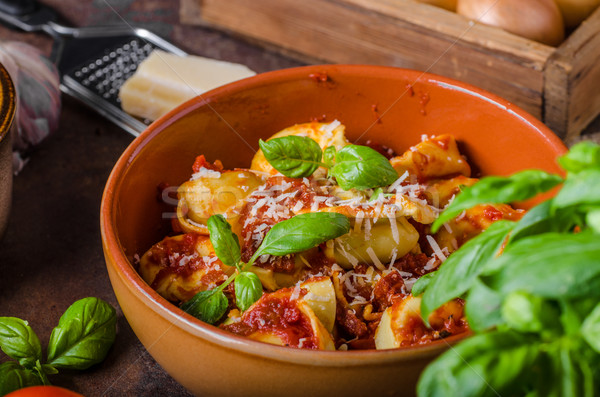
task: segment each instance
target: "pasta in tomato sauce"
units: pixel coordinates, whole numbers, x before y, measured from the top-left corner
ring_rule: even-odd
[[[451,135],[427,136],[399,156],[386,147],[382,151],[399,177],[392,183],[376,189],[342,189],[324,166],[318,167],[311,176],[298,178],[284,176],[271,165],[262,151],[256,153],[249,169],[225,169],[218,160],[211,164],[202,154],[194,163],[190,180],[179,186],[177,218],[173,223],[174,235],[166,237],[148,250],[139,260],[139,272],[146,282],[168,300],[176,304],[188,301],[199,292],[210,290],[222,284],[239,269],[226,265],[219,259],[211,242],[207,222],[211,215],[222,214],[239,240],[242,262],[247,262],[255,253],[273,226],[300,214],[315,213],[341,213],[350,219],[350,232],[304,251],[280,256],[261,254],[248,270],[259,278],[263,291],[259,299],[244,311],[235,307],[236,295],[233,283],[223,289],[228,301],[226,313],[215,325],[232,333],[263,342],[298,348],[330,350],[399,348],[424,344],[469,330],[461,298],[450,301],[428,317],[430,327],[426,327],[420,316],[420,297],[411,295],[412,286],[420,277],[437,269],[453,251],[500,219],[518,220],[523,212],[506,205],[480,205],[464,212],[432,235],[429,226],[463,186],[469,186],[478,180],[471,176],[471,168]],[[329,147],[341,150],[350,144],[344,134],[345,127],[338,121],[328,123],[313,122],[292,126],[273,135],[270,139],[291,136],[310,137],[324,150]]]

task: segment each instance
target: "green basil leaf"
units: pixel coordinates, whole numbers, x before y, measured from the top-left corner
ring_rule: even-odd
[[[600,353],[600,303],[595,308],[587,317],[584,321],[581,327],[581,333],[586,342],[597,352]]]
[[[492,260],[489,267],[498,270],[493,274],[487,274],[482,277],[483,281],[492,288],[504,294],[519,290],[526,291],[532,294],[553,299],[570,299],[584,297],[600,297],[600,245],[598,236],[592,233],[565,234],[561,233],[547,233],[521,239],[507,247],[500,257]]]
[[[53,375],[58,373],[58,370],[51,365],[47,364],[42,364],[41,367],[42,371],[46,374]]]
[[[311,138],[291,135],[271,139],[267,141],[260,140],[259,145],[267,161],[278,171],[284,175],[291,178],[299,178],[311,176],[318,167],[321,166],[322,151],[318,143]]]
[[[11,392],[25,387],[42,385],[43,383],[33,370],[28,369],[13,361],[9,361],[4,363],[0,364],[0,396],[3,396]]]
[[[553,208],[556,209],[579,205],[600,205],[600,169],[587,169],[575,174],[569,174],[566,179],[562,188],[553,200]]]
[[[261,255],[266,254],[281,256],[304,251],[314,247],[326,241],[336,238],[349,232],[350,228],[350,221],[346,216],[338,213],[328,212],[317,213],[300,214],[282,222],[275,224],[266,235],[262,243],[249,262],[252,263]]]
[[[426,321],[431,313],[443,304],[461,295],[469,289],[484,266],[498,251],[510,231],[514,226],[514,222],[508,221],[499,221],[492,224],[489,228],[479,235],[466,243],[450,256],[446,260],[435,273],[423,295],[421,306],[422,318]]]
[[[97,298],[89,297],[74,302],[61,317],[57,326],[53,330],[51,334],[48,349],[48,363],[56,368],[85,369],[104,360],[116,337],[116,324],[117,318],[115,309],[109,303]]]
[[[549,328],[555,321],[559,315],[558,311],[553,308],[547,301],[541,298],[522,291],[514,291],[507,296],[502,305],[502,316],[508,326],[513,329],[522,332],[532,332],[539,333]]]
[[[522,395],[522,382],[529,379],[533,371],[532,367],[540,353],[540,347],[536,339],[522,334],[508,331],[494,331],[473,336],[446,351],[427,367],[420,377],[417,388],[418,396],[443,397],[459,395],[463,397],[500,396]]]
[[[432,225],[431,231],[435,233],[443,224],[459,215],[460,213],[477,205],[483,204],[506,203],[525,200],[533,197],[539,193],[547,191],[562,182],[562,178],[556,175],[551,174],[538,170],[527,170],[515,174],[509,177],[499,177],[495,176],[485,177],[473,185],[464,189],[450,204],[440,215]]]
[[[502,303],[502,296],[489,288],[478,279],[476,279],[470,289],[466,298],[465,313],[470,328],[476,332],[481,332],[498,326],[505,323],[500,310]]]
[[[325,165],[329,168],[332,168],[335,162],[335,158],[337,150],[336,150],[335,146],[329,146],[324,150],[323,155],[323,161]]]
[[[390,185],[398,179],[398,175],[395,169],[391,165],[388,159],[375,150],[367,146],[353,145],[347,145],[336,154],[335,164],[331,170],[331,174],[335,177],[338,183],[343,190],[355,189],[362,190]]]
[[[18,361],[22,366],[29,368],[33,368],[37,360],[41,359],[42,354],[40,341],[34,331],[28,324],[28,322],[14,317],[0,317],[0,347],[5,354],[13,359]]]
[[[587,213],[586,218],[586,223],[595,233],[600,234],[600,209],[594,209]]]
[[[411,294],[414,296],[418,296],[422,294],[426,291],[430,284],[432,279],[435,277],[435,272],[431,272],[424,275],[419,278],[413,285],[411,290]]]
[[[257,275],[251,272],[242,272],[235,278],[235,287],[236,303],[242,312],[246,310],[263,295],[262,285]]]
[[[40,361],[38,360],[33,370],[41,380],[44,386],[45,385],[50,385],[47,375]],[[54,367],[50,366],[55,372],[55,373],[59,373],[58,372]]]
[[[214,290],[202,291],[198,293],[191,299],[181,305],[181,309],[193,316],[207,323],[212,324],[216,323],[225,313],[228,307],[228,300],[224,293],[220,290],[216,289]]]
[[[556,211],[552,211],[552,200],[547,200],[531,209],[518,221],[509,238],[509,243],[511,243],[525,237],[548,232],[569,232],[577,223],[577,214],[571,209],[564,209]]]
[[[559,163],[565,171],[576,173],[591,168],[596,168],[600,169],[600,145],[588,141],[584,141],[577,144],[570,148],[568,153],[558,159]]]
[[[593,388],[593,376],[585,364],[573,356],[574,352],[567,347],[563,346],[558,353],[560,364],[560,373],[557,379],[561,397],[594,397],[595,395]],[[592,388],[588,387],[591,380]]]
[[[241,259],[241,250],[238,238],[231,230],[231,226],[222,215],[218,214],[210,217],[207,221],[207,226],[209,233],[210,240],[217,256],[226,266],[237,266]]]

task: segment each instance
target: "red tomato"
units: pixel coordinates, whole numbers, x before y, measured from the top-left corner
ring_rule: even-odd
[[[5,397],[85,397],[78,393],[60,387],[54,386],[31,386],[33,387],[28,387],[14,391],[6,395]]]

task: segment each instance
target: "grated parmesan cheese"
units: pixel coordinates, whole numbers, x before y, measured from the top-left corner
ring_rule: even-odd
[[[426,238],[434,253],[434,255],[438,257],[442,262],[446,260],[446,257],[435,240],[434,238],[427,234]]]
[[[382,270],[382,271],[386,269],[386,267],[384,266],[376,255],[372,247],[368,247],[366,250],[366,252],[369,256],[374,265],[380,270]]]

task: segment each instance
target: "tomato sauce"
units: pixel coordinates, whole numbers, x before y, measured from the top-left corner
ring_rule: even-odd
[[[285,346],[300,347],[307,349],[318,349],[318,343],[317,338],[313,331],[309,318],[301,312],[298,306],[298,301],[290,299],[290,294],[293,294],[292,289],[282,289],[276,293],[266,294],[258,301],[241,317],[241,321],[226,325],[222,325],[221,328],[241,336],[247,336],[257,333],[263,333],[276,335],[281,339]],[[299,296],[303,296],[306,293],[303,289]]]

